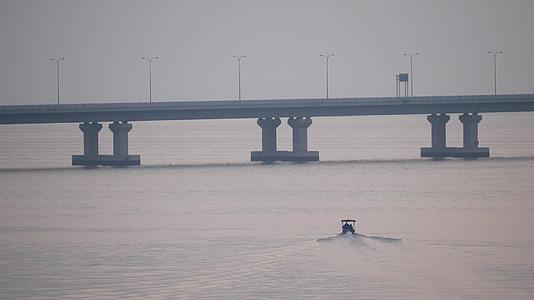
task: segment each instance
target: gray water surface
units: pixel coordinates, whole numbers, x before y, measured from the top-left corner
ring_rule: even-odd
[[[321,151],[321,163],[264,165],[248,162],[249,151],[259,149],[259,131],[253,120],[134,123],[130,153],[142,155],[142,167],[85,169],[70,166],[70,155],[81,153],[81,134],[75,125],[17,126],[0,126],[0,299],[343,299],[534,299],[534,123],[530,114],[485,115],[480,131],[481,146],[490,146],[494,157],[475,161],[455,160],[432,161],[418,158],[419,147],[430,144],[428,123],[421,117],[347,118],[316,119],[310,130],[310,149]],[[357,218],[357,232],[377,236],[402,238],[402,242],[390,243],[368,239],[337,239],[327,244],[316,240],[338,234],[341,218]],[[451,120],[448,143],[452,145],[461,143],[461,127]],[[290,148],[290,131],[281,127],[279,148]],[[103,129],[101,153],[110,152],[110,135]]]

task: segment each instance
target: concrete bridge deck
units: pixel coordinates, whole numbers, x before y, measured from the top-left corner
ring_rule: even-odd
[[[305,117],[378,115],[430,114],[434,113],[497,112],[511,112],[534,111],[534,94],[514,94],[512,95],[445,96],[395,97],[351,98],[309,99],[298,99],[223,101],[195,101],[136,103],[101,103],[79,104],[21,105],[0,106],[0,124],[71,123],[94,122],[134,121],[213,119],[280,117],[292,117],[296,116]]]

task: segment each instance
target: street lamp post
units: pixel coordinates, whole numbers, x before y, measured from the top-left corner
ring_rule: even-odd
[[[410,58],[410,71],[411,93],[412,98],[414,95],[413,90],[414,92],[413,85],[413,56],[421,55],[418,53],[411,53],[409,54],[405,53],[404,56],[409,56]]]
[[[152,65],[152,61],[160,58],[157,56],[154,57],[142,57],[141,59],[147,61],[149,66],[149,102],[152,102]]]
[[[493,55],[494,61],[494,95],[497,95],[497,55],[499,54],[503,54],[503,51],[495,51],[497,52],[492,51],[488,51],[488,53]]]
[[[63,57],[59,58],[52,58],[49,60],[56,62],[57,70],[57,104],[61,103],[60,102],[60,62],[66,59],[64,58],[66,57]]]
[[[333,53],[331,54],[320,54],[320,56],[325,58],[326,70],[326,99],[330,98],[329,97],[329,58],[336,55]]]
[[[241,60],[242,58],[246,58],[248,56],[232,56],[232,57],[237,59],[238,65],[238,99],[241,100]]]

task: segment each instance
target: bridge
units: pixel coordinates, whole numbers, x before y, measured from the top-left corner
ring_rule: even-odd
[[[251,151],[251,161],[319,161],[319,151],[308,151],[307,130],[312,123],[312,117],[343,116],[425,114],[431,125],[431,147],[421,149],[421,156],[438,158],[449,157],[489,157],[489,147],[479,147],[478,134],[478,124],[482,119],[481,113],[500,112],[517,112],[534,111],[534,94],[514,94],[508,95],[453,96],[385,97],[361,98],[251,100],[235,101],[193,101],[138,103],[109,103],[0,106],[0,124],[78,123],[83,134],[84,155],[72,155],[72,165],[133,165],[140,164],[140,156],[128,154],[128,133],[132,128],[132,121],[256,118],[262,133],[262,151]],[[460,114],[459,119],[463,125],[463,147],[446,147],[446,124],[454,113]],[[293,151],[277,151],[277,142],[276,131],[281,122],[280,118],[288,118],[288,124],[293,130]],[[98,147],[98,134],[102,127],[101,122],[110,122],[109,128],[113,133],[113,155],[100,155]]]

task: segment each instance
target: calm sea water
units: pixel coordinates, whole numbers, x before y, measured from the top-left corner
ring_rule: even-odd
[[[250,151],[260,149],[260,131],[253,120],[161,122],[135,123],[130,136],[130,154],[141,154],[142,167],[85,169],[70,166],[70,155],[82,153],[81,133],[75,124],[10,126],[0,126],[0,299],[358,299],[534,299],[534,114],[513,114],[485,114],[480,127],[480,146],[490,146],[492,158],[471,161],[454,159],[435,161],[419,158],[419,148],[430,144],[430,128],[424,116],[336,118],[315,118],[309,133],[311,150],[320,150],[321,162],[301,164],[283,163],[268,165],[249,162]],[[402,238],[402,242],[392,243],[369,239],[337,239],[321,244],[317,239],[337,235],[341,218],[357,218],[357,231],[371,235]],[[450,146],[461,144],[461,128],[456,115],[449,122],[448,142]],[[290,149],[291,135],[286,123],[279,131],[279,149]],[[108,129],[101,131],[101,153],[111,153],[111,137]]]

